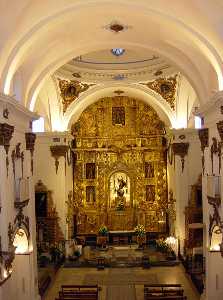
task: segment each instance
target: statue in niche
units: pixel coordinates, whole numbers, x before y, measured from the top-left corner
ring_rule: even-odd
[[[155,186],[153,185],[146,185],[146,201],[149,202],[154,202],[155,200]]]
[[[115,125],[120,125],[124,126],[125,124],[125,107],[112,107],[112,124]]]
[[[86,189],[86,200],[87,204],[92,205],[94,205],[96,201],[95,188],[95,186],[87,186]]]
[[[116,202],[116,209],[119,210],[124,210],[124,209],[126,205],[126,198],[124,197],[125,191],[126,186],[127,188],[127,180],[125,181],[122,176],[121,178],[118,178],[118,186],[119,187],[115,188],[115,192],[117,193]]]
[[[145,178],[154,178],[154,165],[152,163],[146,162],[145,165]]]
[[[124,188],[125,187],[127,187],[127,179],[126,182],[123,178],[123,177],[119,178],[118,179],[118,187],[115,191],[118,193],[116,194],[120,197],[123,197],[124,193],[125,193]]]
[[[115,172],[110,178],[110,207],[115,208],[117,209],[115,210],[123,210],[126,208],[131,207],[130,190],[130,179],[125,172]]]
[[[86,163],[86,179],[95,179],[95,163]]]

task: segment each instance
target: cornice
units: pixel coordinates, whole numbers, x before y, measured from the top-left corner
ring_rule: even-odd
[[[17,112],[21,113],[27,117],[29,119],[33,120],[37,120],[39,117],[39,115],[29,110],[24,106],[17,101],[11,96],[0,93],[0,105],[3,104],[3,105],[7,104],[8,108],[10,108]]]

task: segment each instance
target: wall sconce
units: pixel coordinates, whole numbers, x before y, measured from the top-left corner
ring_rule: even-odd
[[[209,196],[207,196],[208,200],[208,203],[213,207],[214,211],[213,215],[210,215],[209,233],[210,241],[210,251],[220,251],[221,253],[222,258],[223,256],[223,224],[220,213],[219,214],[219,209],[221,201],[221,199],[219,198],[213,198]]]
[[[54,158],[55,160],[55,164],[56,174],[57,174],[59,166],[59,159],[60,157],[64,157],[65,161],[65,175],[66,173],[66,163],[67,155],[69,147],[68,145],[55,145],[50,147],[51,154]]]
[[[2,251],[1,238],[0,236],[0,286],[4,283],[10,278],[12,271],[12,263],[14,259],[15,255],[15,251],[14,253],[15,248],[14,247],[10,247],[11,250],[9,251]]]
[[[19,228],[16,233],[14,238],[13,245],[15,248],[15,254],[25,254],[29,253],[29,242],[26,234],[24,230],[25,229]]]

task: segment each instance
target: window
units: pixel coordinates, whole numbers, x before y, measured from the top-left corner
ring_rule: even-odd
[[[45,118],[41,117],[39,119],[32,122],[32,132],[43,132],[45,131],[44,124],[44,119]]]
[[[114,48],[112,49],[111,50],[112,54],[118,57],[119,56],[123,55],[125,51],[125,49],[121,48]]]
[[[195,116],[194,119],[195,123],[195,127],[196,129],[200,129],[202,126],[202,121],[201,117],[197,116]]]

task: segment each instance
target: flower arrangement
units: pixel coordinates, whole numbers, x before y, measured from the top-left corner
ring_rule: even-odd
[[[170,251],[171,249],[169,245],[168,245],[164,239],[165,238],[161,238],[156,241],[157,247],[158,250],[162,252],[166,252],[166,253]]]
[[[104,225],[102,225],[99,229],[99,231],[98,231],[100,235],[107,235],[109,231],[108,232],[108,228]]]
[[[146,235],[146,231],[144,225],[138,224],[135,228],[134,230],[137,236],[140,237],[144,237]]]

